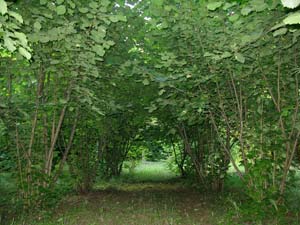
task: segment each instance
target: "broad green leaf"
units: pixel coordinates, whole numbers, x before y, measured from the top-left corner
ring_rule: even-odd
[[[169,12],[172,10],[172,6],[168,5],[164,7],[165,10]]]
[[[15,12],[11,11],[9,11],[9,15],[13,17],[18,21],[21,23],[23,23],[23,19],[21,15]]]
[[[99,114],[100,115],[104,116],[105,114],[105,113],[101,111],[98,107],[94,106],[92,106],[92,110]]]
[[[62,98],[60,100],[59,98],[59,103],[62,104],[67,104],[67,100]]]
[[[109,17],[110,21],[114,23],[120,21],[126,22],[127,20],[125,16],[121,15],[112,15],[110,16]]]
[[[163,89],[161,89],[158,94],[159,96],[163,95],[166,91]]]
[[[142,82],[145,86],[149,85],[150,83],[148,79],[144,79]]]
[[[65,1],[63,0],[56,0],[56,3],[59,5],[63,3]]]
[[[261,12],[268,8],[268,6],[265,2],[265,0],[251,0],[250,3],[251,1],[251,5],[254,11],[255,10],[257,12]]]
[[[28,42],[25,34],[20,32],[14,32],[15,37],[16,37],[20,40],[21,44],[25,46],[25,44],[26,46]]]
[[[263,109],[260,105],[257,109],[257,113],[260,115],[264,114],[263,113]]]
[[[155,105],[151,105],[151,106],[147,108],[149,113],[151,113],[155,111],[156,109],[157,111],[157,107]]]
[[[164,0],[152,0],[153,4],[158,6],[162,6],[164,2]]]
[[[64,15],[66,12],[66,7],[63,5],[61,5],[57,7],[56,10],[57,14],[60,15]]]
[[[44,35],[40,37],[39,41],[42,43],[46,43],[50,41],[49,37],[48,36],[44,36]]]
[[[100,6],[99,5],[97,2],[93,1],[94,2],[89,3],[89,6],[94,9],[96,9]]]
[[[14,41],[10,38],[6,36],[4,38],[4,45],[10,52],[14,52],[16,49]]]
[[[238,3],[234,2],[232,3],[225,3],[225,4],[222,9],[225,10],[227,10],[232,7],[236,5]]]
[[[82,7],[77,10],[80,10],[78,11],[82,13],[86,13],[90,10],[88,8]]]
[[[52,65],[56,65],[60,63],[60,61],[58,60],[51,60],[50,63]]]
[[[239,19],[239,15],[237,14],[235,14],[229,17],[229,21],[234,22],[238,20]]]
[[[171,128],[168,133],[173,134],[173,135],[176,134],[176,129],[172,128]]]
[[[224,52],[221,56],[222,59],[231,57],[233,55],[231,53],[226,51],[227,52]]]
[[[245,16],[248,15],[253,11],[252,8],[245,6],[247,7],[242,8],[241,13],[241,15]]]
[[[243,63],[245,63],[245,57],[240,53],[235,53],[235,58],[238,62]]]
[[[274,37],[286,34],[288,30],[287,28],[282,28],[277,30],[273,33],[273,35]]]
[[[282,27],[286,25],[286,23],[285,25],[282,21],[281,23],[277,24],[270,29],[270,31],[272,31],[277,30],[277,29]]]
[[[112,15],[114,16],[110,16],[109,19],[112,20],[110,21],[114,23],[119,21],[117,17],[118,16]]]
[[[53,15],[50,13],[44,13],[43,16],[50,19],[53,19]]]
[[[300,0],[281,0],[282,3],[284,7],[290,8],[293,9],[299,6],[300,4]]]
[[[207,5],[207,9],[213,11],[217,9],[222,6],[223,2],[221,1],[219,1],[217,2],[208,3]]]
[[[36,21],[33,26],[34,26],[34,30],[36,31],[40,31],[42,27],[40,23],[41,22]]]
[[[212,57],[216,55],[214,54],[209,52],[205,52],[203,56],[206,57]]]
[[[105,53],[105,52],[104,48],[100,45],[96,45],[92,47],[93,51],[99,55],[99,56],[103,57]]]
[[[167,27],[169,26],[167,22],[164,21],[161,25],[160,28],[163,29],[169,28]]]
[[[101,3],[104,7],[106,7],[110,5],[110,1],[108,0],[102,0]]]
[[[7,13],[8,9],[7,8],[7,4],[4,0],[0,0],[0,13],[3,15]]]
[[[106,35],[106,31],[104,30],[99,29],[97,30],[93,30],[91,33],[91,37],[94,41],[99,42],[103,42],[103,39]]]
[[[76,8],[76,6],[74,2],[70,0],[68,0],[68,3],[71,8],[74,9]]]
[[[283,20],[283,23],[287,25],[300,24],[300,12],[295,12],[297,13],[293,13],[288,16],[288,17]]]
[[[47,0],[40,0],[40,4],[42,5],[46,5],[47,4]]]
[[[24,48],[23,47],[19,47],[19,49],[18,49],[20,54],[25,57],[25,58],[29,60],[31,58],[31,54]]]
[[[107,8],[105,7],[100,7],[99,11],[103,13],[106,13],[107,12]]]
[[[111,46],[115,45],[115,42],[110,40],[106,42],[109,46]]]

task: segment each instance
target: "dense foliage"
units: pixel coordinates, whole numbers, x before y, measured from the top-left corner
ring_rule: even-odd
[[[182,176],[192,175],[205,190],[222,191],[230,166],[234,169],[245,188],[245,193],[253,202],[277,208],[285,204],[285,193],[292,187],[295,173],[298,169],[300,157],[299,139],[300,133],[299,90],[299,58],[300,14],[297,1],[262,0],[240,1],[182,1],[146,0],[142,1],[76,0],[29,0],[13,2],[0,0],[0,172],[10,174],[16,182],[15,199],[23,209],[47,205],[55,189],[64,183],[66,189],[70,189],[73,183],[78,191],[86,192],[91,189],[97,177],[103,179],[120,175],[125,160],[137,161],[145,157],[155,160],[169,157],[177,167]],[[61,181],[66,174],[74,182],[65,183]]]

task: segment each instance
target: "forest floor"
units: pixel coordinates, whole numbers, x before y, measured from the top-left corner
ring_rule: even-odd
[[[121,178],[113,180],[109,182],[99,182],[95,187],[94,191],[85,195],[76,195],[66,197],[55,211],[53,215],[33,223],[41,225],[63,224],[74,225],[169,225],[176,224],[191,225],[196,224],[202,225],[219,224],[220,206],[217,204],[218,196],[199,192],[199,190],[188,185],[184,185],[181,180],[176,177],[176,175],[166,168],[165,164],[159,163],[144,163],[140,165],[131,173],[125,172]]]
[[[300,212],[288,213],[281,216],[277,213],[268,215],[266,220],[261,218],[261,209],[254,208],[250,205],[242,211],[240,207],[247,203],[242,194],[243,187],[236,175],[232,172],[228,179],[226,180],[225,191],[218,194],[205,192],[188,180],[182,180],[168,168],[166,163],[162,162],[143,162],[129,172],[130,165],[127,165],[121,177],[113,179],[107,182],[102,181],[98,181],[95,186],[93,191],[87,194],[77,194],[71,193],[63,198],[55,209],[47,210],[43,213],[38,212],[37,215],[33,215],[25,222],[8,224],[37,225],[219,225],[247,225],[266,224],[271,225],[300,224]],[[294,209],[299,209],[299,200],[300,192],[297,187],[291,193],[289,205],[294,205]]]

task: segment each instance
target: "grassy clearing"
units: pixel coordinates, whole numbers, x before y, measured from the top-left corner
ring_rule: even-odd
[[[135,182],[133,181],[140,182],[155,182],[166,181],[171,180],[177,177],[178,177],[178,175],[168,169],[166,162],[161,161],[163,162],[143,162],[137,165],[133,171],[131,172],[130,173],[128,169],[123,171],[122,178],[126,179],[128,183],[129,182]]]
[[[114,190],[96,191],[84,196],[74,196],[65,201],[57,210],[57,214],[50,221],[44,222],[41,221],[35,224],[51,225],[52,224],[76,224],[80,225],[105,224],[113,224],[117,225],[130,224],[134,225],[147,224],[214,224],[215,214],[212,207],[211,196],[201,196],[195,197],[195,193],[185,190],[163,190],[147,189],[147,191],[118,191]]]
[[[75,225],[129,225],[182,224],[186,225],[201,224],[205,225],[216,224],[220,214],[216,206],[217,197],[210,194],[199,193],[199,191],[188,186],[184,186],[181,180],[177,179],[177,175],[170,171],[164,162],[147,162],[138,165],[132,173],[125,171],[119,179],[113,179],[109,182],[100,182],[96,184],[93,192],[86,195],[77,195],[65,198],[54,212],[54,213],[43,218],[36,218],[36,220],[25,224],[52,225],[56,224]]]
[[[293,217],[298,214],[288,215],[289,222],[281,221],[281,217],[269,215],[267,220],[260,219],[254,214],[257,210],[250,207],[246,208],[246,212],[240,211],[242,206],[249,203],[242,196],[243,186],[235,173],[230,173],[226,182],[226,191],[218,195],[201,191],[201,189],[193,187],[179,178],[178,175],[169,170],[167,166],[164,162],[143,162],[132,171],[125,170],[120,178],[116,178],[106,182],[101,181],[96,184],[93,192],[85,195],[73,195],[65,197],[59,206],[50,213],[37,216],[23,224],[30,225],[173,225],[211,225],[264,224],[276,225],[285,224],[299,224],[299,218]],[[294,202],[296,208],[300,204],[296,201],[299,191],[291,192],[291,198]]]

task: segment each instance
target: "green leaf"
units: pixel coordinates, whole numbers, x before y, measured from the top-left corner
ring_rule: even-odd
[[[53,15],[50,13],[43,13],[43,16],[50,19],[53,19]]]
[[[234,2],[232,3],[225,3],[225,4],[222,9],[225,10],[227,10],[232,7],[236,5],[238,3]]]
[[[21,15],[15,12],[11,11],[9,11],[9,15],[13,17],[18,21],[21,23],[23,23],[23,19]]]
[[[298,122],[300,121],[296,122],[295,127],[299,132],[300,130],[300,122]]]
[[[168,5],[167,5],[163,8],[167,11],[170,12],[172,10],[172,6]]]
[[[20,41],[22,45],[26,46],[28,42],[27,39],[26,35],[24,33],[18,32],[14,32],[15,37],[17,37]]]
[[[210,3],[207,4],[207,9],[211,11],[213,11],[217,9],[222,6],[223,2],[219,1],[218,2],[214,2]]]
[[[110,21],[114,23],[120,21],[126,22],[127,20],[125,16],[121,15],[112,15],[110,16],[109,17]]]
[[[153,4],[157,6],[162,6],[164,2],[164,0],[152,0]]]
[[[67,100],[65,99],[59,99],[59,103],[62,104],[67,104]]]
[[[105,55],[105,51],[104,48],[100,45],[96,45],[92,47],[93,51],[97,53],[99,56],[103,57]]]
[[[86,13],[90,10],[88,8],[82,7],[77,10],[80,10],[78,11],[82,13]]]
[[[68,3],[71,8],[74,9],[76,8],[76,6],[74,2],[70,0],[68,0]]]
[[[40,4],[42,5],[46,5],[47,4],[47,0],[40,0]]]
[[[226,51],[227,52],[224,52],[221,56],[222,59],[231,57],[233,55],[231,53]]]
[[[157,107],[154,105],[150,105],[152,106],[148,107],[148,112],[151,113],[155,111],[156,109],[157,111]]]
[[[243,63],[245,63],[245,57],[240,53],[235,53],[235,58],[238,62]]]
[[[115,42],[110,40],[106,42],[109,46],[111,46],[115,45]]]
[[[277,211],[278,211],[278,207],[276,201],[272,199],[270,199],[271,204],[273,205],[276,210]]]
[[[40,31],[42,27],[40,23],[41,22],[36,21],[33,26],[35,31]]]
[[[281,0],[282,3],[284,7],[290,8],[293,9],[299,6],[300,4],[300,0]]]
[[[242,7],[241,13],[243,16],[247,16],[248,15],[252,12],[252,8],[248,7],[244,7],[243,9]]]
[[[283,23],[287,25],[300,24],[300,12],[295,12],[297,13],[293,13],[288,16],[288,17],[283,20]]]
[[[14,41],[10,38],[6,36],[4,38],[4,45],[10,52],[14,52],[16,49]]]
[[[92,110],[100,115],[104,116],[105,115],[100,109],[95,106],[92,106]]]
[[[63,0],[56,0],[56,3],[59,5],[63,3],[65,1]]]
[[[96,42],[98,42],[102,43],[103,41],[103,39],[106,35],[106,31],[102,29],[99,29],[91,31],[91,38]]]
[[[161,89],[158,94],[159,96],[163,95],[166,91],[163,89]]]
[[[234,22],[238,20],[239,19],[239,15],[237,14],[235,14],[229,17],[229,21]]]
[[[108,0],[102,0],[101,3],[104,7],[105,7],[109,6],[111,2]]]
[[[287,33],[288,29],[286,28],[283,28],[276,30],[273,34],[274,37],[283,35]]]
[[[4,0],[0,0],[0,13],[3,15],[7,13],[8,9],[7,8],[7,4]]]
[[[265,0],[251,0],[250,3],[251,1],[251,5],[253,9],[257,12],[261,12],[268,8],[268,6],[265,2]]]
[[[144,79],[142,82],[145,86],[149,85],[150,83],[148,79]]]
[[[214,54],[209,52],[205,52],[203,56],[206,57],[212,57],[216,55]]]
[[[270,31],[272,31],[277,30],[277,29],[282,27],[286,25],[286,23],[285,25],[282,21],[281,23],[277,24],[270,29]]]
[[[25,57],[25,58],[29,60],[31,58],[31,54],[24,48],[23,47],[19,47],[19,49],[18,49],[20,54]]]
[[[63,5],[61,5],[57,7],[56,10],[57,14],[60,15],[64,15],[66,12],[66,7]]]
[[[260,105],[257,109],[257,113],[260,115],[264,114],[263,113],[263,109]]]
[[[94,2],[89,3],[89,6],[93,9],[97,9],[99,6],[97,2],[93,1]]]

